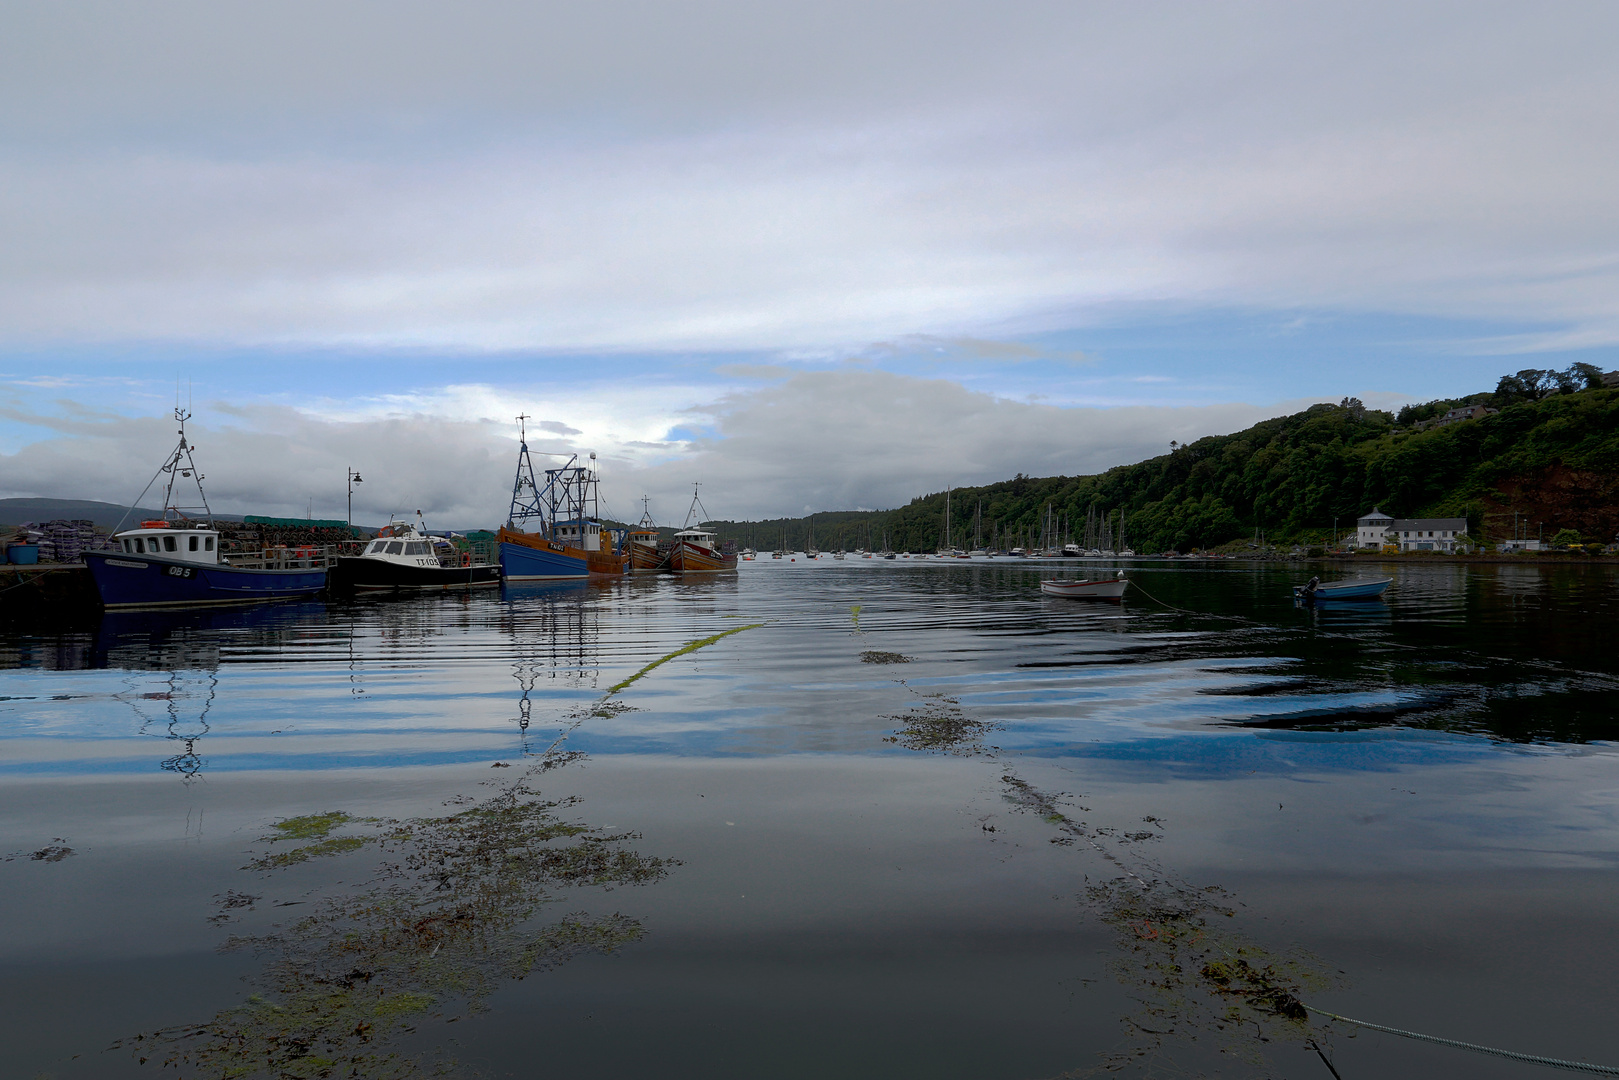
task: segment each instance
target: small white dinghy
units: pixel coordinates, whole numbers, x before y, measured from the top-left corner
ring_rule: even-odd
[[[1116,578],[1074,579],[1045,579],[1040,582],[1041,590],[1044,594],[1078,599],[1097,599],[1114,600],[1122,598],[1128,583],[1121,569]]]

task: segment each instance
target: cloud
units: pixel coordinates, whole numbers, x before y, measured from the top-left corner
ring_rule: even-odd
[[[703,0],[689,4],[481,5],[475,15],[426,5],[101,5],[93,18],[50,4],[9,15],[0,53],[0,342],[158,341],[438,346],[451,350],[818,350],[930,334],[982,359],[1005,353],[1004,336],[1105,321],[1124,304],[1366,310],[1543,321],[1600,344],[1619,340],[1619,215],[1610,196],[1619,170],[1619,78],[1607,49],[1619,21],[1612,5],[1567,5],[1554,17],[1511,5],[1183,5],[825,3],[762,5]]]
[[[682,515],[693,481],[702,481],[705,505],[720,518],[759,518],[815,510],[897,506],[929,491],[1008,478],[1019,471],[1035,475],[1087,473],[1168,451],[1168,443],[1236,429],[1305,403],[1266,408],[1236,404],[1185,407],[1078,408],[1016,402],[966,389],[953,382],[856,369],[800,373],[779,384],[737,391],[689,410],[692,442],[656,445],[663,453],[648,456],[639,446],[606,440],[596,443],[608,508],[622,519],[646,493],[661,520]],[[312,498],[316,516],[342,516],[345,467],[357,467],[367,479],[355,492],[355,519],[378,524],[392,512],[423,508],[432,523],[456,527],[491,525],[505,519],[516,452],[515,433],[506,421],[421,413],[341,420],[283,405],[217,409],[188,428],[216,512],[301,515]],[[120,503],[133,500],[172,444],[175,429],[168,419],[20,414],[11,409],[10,419],[51,428],[56,435],[0,457],[5,496],[90,497]],[[584,449],[574,436],[541,437],[531,433],[531,448],[571,455]]]
[[[581,430],[556,421],[542,421],[536,425],[537,429],[559,435],[579,435],[584,434]]]

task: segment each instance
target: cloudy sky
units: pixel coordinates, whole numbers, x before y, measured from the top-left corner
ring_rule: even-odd
[[[380,3],[0,3],[0,494],[133,499],[171,444],[176,386],[196,413],[191,426],[217,510],[342,516],[345,466],[362,470],[358,520],[421,507],[446,524],[488,524],[505,516],[518,412],[534,417],[536,449],[598,453],[610,508],[631,517],[643,492],[660,519],[680,519],[693,479],[716,516],[735,518],[903,503],[916,494],[1023,473],[1082,473],[1156,454],[1181,441],[1351,393],[1379,406],[1491,388],[1500,372],[1586,361],[1614,368],[1619,337],[1619,9],[1611,4],[908,2]]]

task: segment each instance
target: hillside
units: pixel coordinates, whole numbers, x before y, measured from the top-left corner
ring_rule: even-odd
[[[1588,388],[1568,384],[1567,373],[1525,372],[1504,378],[1498,392],[1410,407],[1397,417],[1348,399],[1337,405],[1320,405],[1228,435],[1206,437],[1155,458],[1088,476],[1026,477],[952,491],[952,541],[966,547],[981,508],[984,543],[1037,543],[1048,510],[1076,540],[1084,541],[1088,514],[1096,532],[1106,527],[1115,538],[1122,514],[1125,542],[1139,551],[1207,549],[1261,532],[1272,542],[1323,541],[1375,506],[1396,516],[1465,516],[1478,539],[1499,540],[1511,535],[1514,511],[1547,536],[1569,528],[1591,541],[1609,542],[1619,530],[1619,390],[1601,388],[1599,371],[1577,373]],[[924,496],[895,511],[815,515],[815,537],[822,548],[865,546],[868,532],[879,545],[885,530],[894,549],[931,550],[943,541],[945,494]],[[722,525],[724,535],[765,549],[777,547],[784,528],[791,546],[802,548],[806,522],[795,520]],[[1467,403],[1500,408],[1494,415],[1419,430],[1416,425]],[[1526,376],[1549,375],[1542,386],[1525,388]]]
[[[112,529],[122,520],[133,523],[145,518],[161,517],[161,511],[149,508],[136,508],[132,511],[126,506],[90,500],[70,500],[46,498],[0,498],[0,526],[14,526],[28,521],[37,522],[58,519],[88,519],[101,528]]]

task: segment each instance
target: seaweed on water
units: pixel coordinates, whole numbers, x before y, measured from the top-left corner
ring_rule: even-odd
[[[763,623],[754,623],[731,628],[716,634],[693,641],[649,663],[629,677],[609,688],[603,695],[603,701],[625,689],[656,668],[681,656],[689,654],[716,643],[726,637],[763,626]]]
[[[310,913],[262,934],[232,937],[223,948],[253,951],[269,958],[252,997],[206,1022],[138,1035],[121,1043],[142,1058],[224,1077],[273,1077],[279,1080],[332,1077],[402,1080],[444,1071],[449,1063],[424,1061],[395,1050],[390,1043],[426,1019],[449,1021],[478,1011],[498,983],[554,967],[585,951],[611,952],[643,935],[641,924],[629,916],[576,913],[535,928],[533,921],[566,890],[589,886],[606,889],[657,882],[679,863],[634,851],[637,832],[600,830],[565,816],[580,800],[543,797],[524,776],[451,814],[403,819],[360,818],[338,811],[277,822],[263,842],[272,849],[248,865],[256,871],[277,871],[318,855],[345,855],[373,845],[388,858],[363,885],[317,899]],[[220,914],[251,908],[261,897],[231,890],[217,899]],[[277,854],[272,845],[288,837],[315,841]],[[364,829],[366,835],[332,835],[342,829]]]
[[[76,854],[75,850],[67,846],[63,838],[53,838],[52,843],[35,850],[12,852],[0,858],[0,862],[8,862],[23,858],[38,862],[58,863]]]
[[[482,781],[495,792],[481,800],[458,794],[441,801],[452,813],[403,819],[361,817],[339,810],[278,820],[260,840],[264,850],[244,868],[274,875],[316,858],[349,857],[366,848],[387,858],[361,883],[315,898],[307,914],[260,934],[231,937],[222,948],[251,951],[267,958],[252,997],[204,1022],[140,1034],[116,1043],[140,1059],[223,1078],[405,1080],[453,1072],[454,1062],[405,1054],[392,1044],[425,1021],[451,1022],[480,1011],[495,986],[561,965],[582,952],[613,952],[645,934],[640,921],[620,913],[599,916],[578,911],[537,927],[541,913],[571,889],[651,885],[667,876],[680,861],[642,854],[633,847],[640,833],[597,829],[567,816],[581,802],[577,797],[545,798],[532,781],[586,757],[561,747],[570,732],[592,717],[611,717],[632,707],[609,699],[661,664],[762,624],[749,624],[696,640],[652,662],[571,716],[561,735],[514,779]],[[232,921],[264,897],[230,890],[218,897],[216,921]],[[275,902],[274,909],[306,902]]]
[[[1319,1036],[1310,1029],[1301,994],[1334,986],[1338,977],[1322,961],[1302,951],[1276,951],[1242,935],[1234,926],[1235,912],[1223,888],[1186,884],[1150,861],[1138,845],[1163,837],[1164,821],[1152,814],[1140,819],[1149,828],[1132,830],[1092,824],[1077,815],[1094,813],[1069,795],[1045,791],[1003,766],[1001,796],[1016,812],[1033,816],[1053,829],[1052,845],[1090,851],[1110,864],[1117,877],[1084,890],[1080,903],[1091,915],[1117,932],[1112,972],[1128,989],[1135,1006],[1120,1018],[1126,1036],[1120,1046],[1101,1055],[1100,1063],[1061,1075],[1074,1078],[1135,1068],[1145,1075],[1186,1075],[1177,1059],[1191,1043],[1263,1071],[1266,1046],[1286,1040],[1313,1047]],[[970,718],[954,698],[924,695],[926,703],[908,715],[890,718],[904,725],[887,740],[915,750],[983,754],[995,761],[999,754],[981,744],[981,735],[993,725]],[[986,833],[995,831],[984,818],[980,823]]]
[[[982,737],[993,729],[993,725],[967,717],[952,700],[944,699],[931,702],[908,713],[883,718],[896,725],[895,733],[886,740],[901,745],[910,750],[940,752],[960,755],[977,753],[983,750]]]
[[[205,1022],[146,1034],[124,1042],[144,1059],[163,1055],[166,1064],[203,1070],[221,1077],[416,1077],[429,1074],[429,1065],[390,1049],[389,1043],[426,1018],[455,1018],[478,1011],[495,985],[562,964],[581,952],[610,952],[642,936],[641,924],[625,915],[571,915],[535,929],[532,920],[564,890],[588,885],[610,889],[659,881],[678,863],[634,852],[635,832],[606,832],[564,817],[577,798],[545,798],[524,777],[457,813],[406,819],[358,819],[339,812],[277,825],[278,832],[323,837],[313,848],[347,838],[378,847],[392,857],[366,886],[319,899],[311,913],[263,935],[229,939],[224,949],[248,949],[270,957],[253,997]],[[218,903],[223,912],[249,906],[262,897],[228,891]],[[329,831],[355,824],[370,828],[374,837],[329,837]],[[281,870],[268,856],[250,864],[257,870]]]
[[[1196,889],[1159,881],[1143,887],[1137,881],[1121,878],[1085,890],[1085,903],[1100,920],[1117,931],[1119,952],[1109,966],[1134,999],[1135,1009],[1122,1018],[1127,1032],[1125,1043],[1103,1057],[1102,1071],[1114,1071],[1129,1064],[1166,1059],[1170,1040],[1209,1044],[1219,1053],[1262,1069],[1267,1044],[1287,1041],[1309,1046],[1318,1036],[1308,1025],[1309,1014],[1299,999],[1303,992],[1325,990],[1338,982],[1335,974],[1320,959],[1300,950],[1270,950],[1223,923],[1235,917],[1222,889]]]
[[[862,663],[875,664],[896,664],[913,662],[911,658],[899,653],[870,650],[860,653],[860,659]]]

